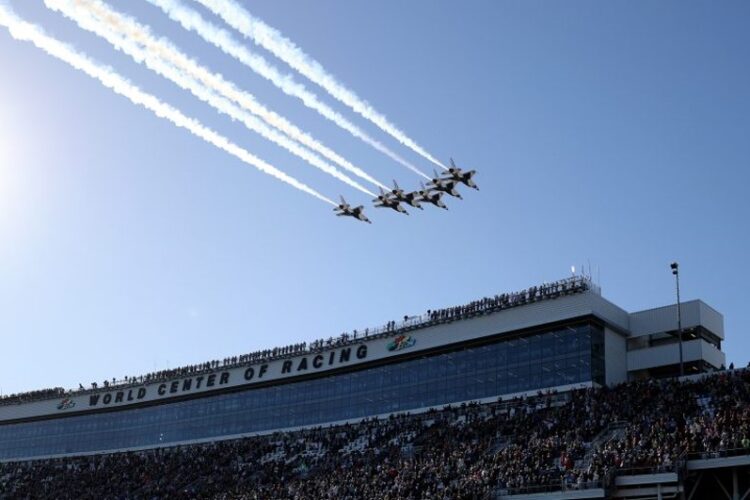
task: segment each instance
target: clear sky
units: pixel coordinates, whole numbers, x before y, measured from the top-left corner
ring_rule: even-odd
[[[747,192],[750,181],[750,3],[743,1],[571,1],[402,1],[354,2],[325,0],[313,2],[252,2],[252,12],[285,34],[434,155],[478,170],[479,193],[464,188],[465,201],[447,199],[450,211],[412,209],[410,217],[369,207],[370,225],[334,216],[331,207],[259,172],[106,89],[96,81],[0,29],[0,382],[2,394],[55,386],[69,387],[324,337],[496,293],[518,289],[567,276],[571,266],[590,263],[606,297],[629,311],[673,303],[675,286],[668,263],[679,260],[683,300],[701,298],[725,315],[727,360],[744,365],[750,360],[750,321],[747,304],[750,205]],[[332,198],[344,194],[351,203],[369,205],[368,198],[233,122],[35,0],[11,2],[16,12],[225,135],[252,152]],[[317,115],[142,1],[114,2],[109,3],[128,12],[377,178],[413,189],[420,178]],[[427,172],[433,167],[298,75],[324,101]],[[287,73],[293,70],[267,52],[261,53]],[[208,19],[222,21],[197,7]]]

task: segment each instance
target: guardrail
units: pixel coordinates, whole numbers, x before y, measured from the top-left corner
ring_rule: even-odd
[[[501,496],[520,495],[538,493],[545,493],[579,491],[599,488],[604,490],[605,486],[605,480],[590,481],[582,482],[568,482],[563,479],[548,484],[524,486],[522,487],[498,487],[495,491],[495,496]]]
[[[650,466],[645,466],[622,468],[616,468],[616,475],[623,476],[644,475],[662,473],[676,473],[680,470],[678,464],[674,463],[666,465]]]
[[[715,458],[723,458],[746,455],[750,455],[750,447],[746,448],[736,448],[721,450],[711,450],[690,452],[686,455],[687,460],[710,459]]]

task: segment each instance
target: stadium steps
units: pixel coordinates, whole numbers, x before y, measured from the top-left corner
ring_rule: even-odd
[[[610,423],[590,442],[587,450],[580,462],[580,467],[587,468],[591,463],[594,453],[606,443],[612,440],[624,437],[628,422],[623,420],[619,420]]]
[[[408,431],[399,434],[388,441],[388,444],[394,446],[399,446],[407,444],[413,442],[415,438],[417,433],[414,431]]]
[[[273,461],[278,461],[285,458],[285,450],[283,446],[279,446],[279,447],[261,457],[259,461],[262,464]]]
[[[702,414],[706,415],[713,418],[715,414],[715,410],[712,398],[707,395],[704,395],[696,397],[696,402],[701,410]]]
[[[409,459],[414,458],[414,457],[416,453],[416,449],[413,443],[409,443],[406,445],[401,447],[400,450],[400,456],[403,458]]]
[[[503,435],[495,438],[492,442],[491,447],[491,454],[496,454],[509,446],[512,442],[511,437]]]
[[[339,449],[338,453],[346,455],[350,454],[354,452],[362,452],[368,445],[370,440],[368,435],[360,435],[355,439],[351,441],[345,446]]]

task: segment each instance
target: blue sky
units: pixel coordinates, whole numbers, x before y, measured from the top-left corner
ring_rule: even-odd
[[[440,307],[567,276],[571,265],[591,264],[607,298],[630,311],[672,303],[675,285],[667,264],[680,261],[683,299],[701,298],[725,315],[727,360],[744,365],[750,358],[745,284],[750,278],[744,259],[749,252],[750,71],[747,64],[749,4],[745,2],[541,2],[327,1],[315,2],[256,2],[251,12],[284,33],[435,156],[477,169],[481,192],[465,191],[465,201],[448,200],[450,211],[427,210],[407,216],[369,208],[372,226],[333,216],[330,207],[255,170],[115,94],[87,76],[0,30],[0,331],[0,387],[4,393],[54,386],[69,387],[324,337]],[[38,2],[10,2],[18,14],[130,78],[134,82],[328,196],[368,205],[369,199],[217,113]],[[329,123],[142,1],[109,3],[136,17],[379,179],[415,188],[419,178]],[[299,76],[318,96],[428,173],[431,166]],[[286,72],[285,64],[264,53]]]

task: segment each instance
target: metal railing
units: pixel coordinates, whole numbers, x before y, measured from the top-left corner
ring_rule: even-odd
[[[739,448],[736,448],[720,450],[712,450],[698,451],[687,453],[686,458],[688,460],[723,458],[746,455],[750,455],[750,447],[743,447]]]
[[[580,482],[572,481],[568,481],[561,479],[560,481],[556,481],[545,484],[523,486],[521,487],[499,487],[495,489],[495,497],[504,497],[518,495],[522,495],[538,493],[545,493],[562,492],[587,490],[600,488],[605,489],[605,480],[589,481]]]
[[[675,473],[679,471],[679,466],[676,461],[675,463],[660,465],[653,465],[632,467],[618,468],[614,469],[617,476],[624,476],[645,475],[661,473]]]

